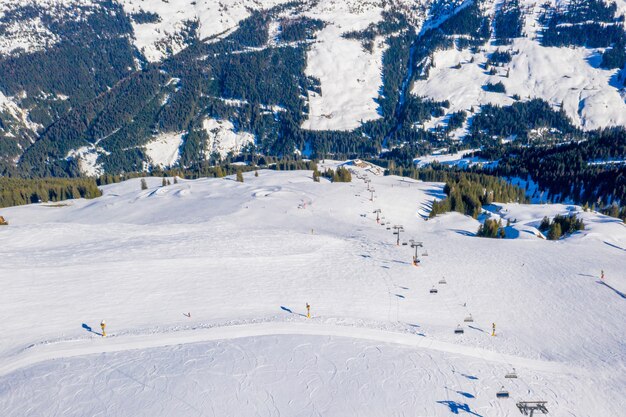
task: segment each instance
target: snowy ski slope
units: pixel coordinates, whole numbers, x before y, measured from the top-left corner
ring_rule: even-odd
[[[516,220],[505,241],[475,238],[478,221],[454,213],[424,221],[430,201],[441,197],[443,185],[369,174],[376,196],[373,203],[361,179],[347,184],[313,183],[310,172],[259,171],[259,178],[248,172],[242,185],[231,178],[184,181],[162,188],[160,178],[148,178],[149,190],[140,190],[139,178],[104,187],[103,198],[0,209],[11,225],[0,229],[0,404],[3,416],[146,416],[163,415],[404,416],[517,416],[517,400],[546,400],[552,416],[619,416],[624,411],[626,383],[626,276],[626,228],[622,222],[594,213],[582,213],[588,229],[563,241],[550,242],[535,236],[541,217],[579,209],[562,205],[531,206],[512,204],[489,207],[494,217]],[[386,223],[403,225],[402,243],[412,238],[424,242],[419,269],[411,265],[412,248],[396,245],[392,231],[376,222],[374,209],[381,208]],[[511,399],[496,399],[495,394],[503,385],[510,391]],[[107,338],[99,337],[101,319],[108,321]],[[304,318],[306,302],[312,304],[312,319]],[[517,369],[519,379],[503,378],[513,368]],[[463,336],[452,333],[459,323],[465,328]],[[475,323],[462,322],[471,312]],[[489,335],[495,321],[497,337]]]

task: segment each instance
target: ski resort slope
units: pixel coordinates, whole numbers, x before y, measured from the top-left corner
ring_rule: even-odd
[[[0,228],[0,334],[0,409],[3,416],[289,415],[360,416],[448,416],[452,415],[517,416],[516,400],[544,400],[553,416],[617,416],[624,412],[626,376],[626,227],[617,220],[593,213],[580,213],[588,229],[562,241],[550,242],[535,236],[542,216],[577,211],[575,206],[506,204],[488,207],[490,216],[512,221],[505,241],[473,237],[480,223],[455,213],[425,221],[432,199],[443,197],[443,185],[369,174],[375,194],[373,203],[363,181],[354,176],[353,183],[312,182],[310,172],[259,171],[259,177],[247,172],[244,184],[230,178],[184,181],[161,188],[160,178],[147,178],[149,190],[141,190],[139,178],[104,187],[103,198],[1,209],[11,226]],[[421,267],[413,267],[411,246],[396,246],[392,225],[404,225],[399,241],[422,240]],[[495,398],[502,385],[510,392],[511,399]],[[380,209],[388,226],[377,224],[374,209]],[[106,319],[107,338],[101,338],[99,322]],[[515,367],[518,379],[503,378]],[[311,319],[306,318],[305,303],[311,304]],[[453,331],[460,324],[466,333],[456,336]],[[491,336],[492,323],[496,323],[496,337]],[[471,313],[474,323],[462,321]]]

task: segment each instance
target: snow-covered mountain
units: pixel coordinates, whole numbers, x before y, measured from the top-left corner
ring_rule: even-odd
[[[0,164],[5,172],[17,171],[37,175],[93,174],[192,164],[241,151],[246,143],[267,154],[282,155],[298,152],[347,154],[357,149],[379,150],[418,141],[442,148],[464,140],[480,143],[495,134],[472,121],[485,105],[520,106],[532,99],[543,99],[555,113],[561,112],[578,132],[626,124],[625,59],[626,38],[624,22],[626,0],[609,1],[461,0],[219,0],[116,0],[105,2],[92,0],[0,0]],[[554,129],[538,114],[532,127],[511,127],[508,139]],[[219,135],[238,139],[215,141],[215,126],[227,131]],[[176,138],[177,148],[158,146],[165,138]],[[370,143],[354,145],[365,137]]]
[[[376,191],[373,203],[367,185],[355,175],[353,183],[312,182],[310,171],[245,173],[243,184],[233,178],[184,180],[162,187],[162,178],[147,178],[147,189],[142,190],[139,178],[104,187],[100,198],[1,209],[10,226],[0,226],[0,388],[2,417],[42,416],[281,415],[368,416],[398,415],[445,417],[456,415],[518,417],[517,401],[544,401],[551,417],[621,416],[625,391],[626,229],[621,221],[566,205],[495,204],[484,216],[511,221],[506,239],[477,238],[478,220],[454,212],[425,221],[433,200],[444,196],[443,184],[417,181],[352,167],[360,176],[367,174]],[[576,214],[585,221],[586,229],[557,242],[543,239],[537,229],[544,216]],[[413,267],[410,238],[424,243],[417,251],[422,266]],[[398,247],[392,226],[404,225]],[[504,388],[511,398],[495,397]],[[306,304],[311,305],[311,319],[306,319]],[[103,318],[107,337],[100,336]],[[505,378],[515,368],[517,378]],[[321,169],[338,165],[329,161]],[[465,333],[453,333],[459,325]]]

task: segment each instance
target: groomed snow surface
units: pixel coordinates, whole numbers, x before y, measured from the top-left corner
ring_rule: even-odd
[[[617,220],[593,213],[580,213],[588,229],[557,243],[536,237],[536,229],[543,216],[580,210],[575,206],[510,204],[488,207],[491,217],[512,220],[505,240],[475,238],[478,221],[455,213],[424,221],[433,199],[442,197],[443,185],[369,174],[376,195],[373,203],[361,179],[347,184],[313,183],[310,172],[263,172],[244,174],[244,184],[230,178],[186,181],[160,188],[161,178],[147,178],[149,190],[141,190],[139,178],[105,187],[103,198],[0,209],[10,225],[0,229],[0,408],[2,416],[153,416],[158,415],[259,416],[516,416],[518,400],[545,400],[551,416],[622,416],[626,386],[626,276],[626,227]],[[401,243],[413,238],[422,242],[420,267],[411,266],[412,248],[396,244],[390,226],[402,224]],[[495,399],[502,385],[510,392],[511,399]],[[373,211],[379,207],[387,225],[378,224]],[[100,320],[107,320],[107,338],[100,337]],[[311,304],[312,319],[305,318],[305,303]],[[459,323],[466,331],[462,336],[452,333]],[[514,367],[519,379],[503,378]],[[497,336],[489,335],[495,321]],[[475,322],[462,321],[471,313]]]

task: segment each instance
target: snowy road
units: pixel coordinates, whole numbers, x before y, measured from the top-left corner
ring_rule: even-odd
[[[160,334],[117,336],[111,333],[106,339],[94,337],[53,342],[44,342],[35,346],[30,346],[15,356],[7,359],[0,366],[0,376],[43,361],[100,353],[105,353],[179,345],[183,344],[264,336],[297,335],[343,337],[437,351],[516,367],[558,373],[582,373],[582,370],[556,362],[535,360],[508,355],[484,349],[439,341],[414,333],[402,333],[370,328],[315,323],[316,319],[312,318],[313,323],[283,322],[272,322],[183,330]]]

